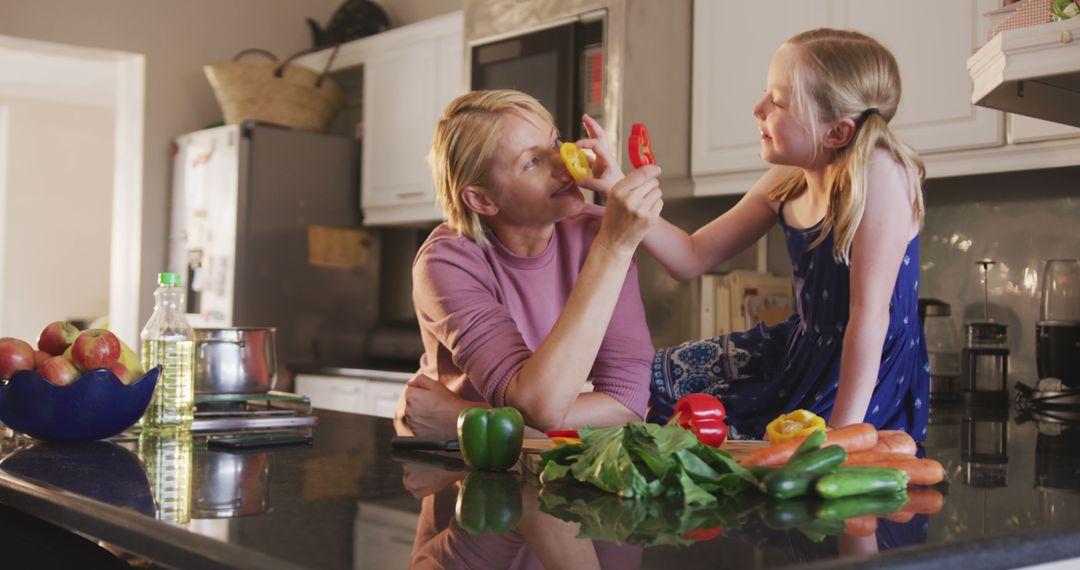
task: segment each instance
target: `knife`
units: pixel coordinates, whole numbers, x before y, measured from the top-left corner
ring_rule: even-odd
[[[411,450],[438,451],[460,451],[460,446],[458,440],[454,439],[446,440],[431,438],[405,436],[394,436],[391,441],[392,449]]]

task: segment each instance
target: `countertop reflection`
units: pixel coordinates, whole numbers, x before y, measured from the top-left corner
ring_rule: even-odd
[[[387,419],[318,410],[319,422],[313,445],[230,452],[207,449],[201,438],[174,442],[126,440],[75,445],[48,444],[10,436],[0,440],[0,502],[174,567],[363,568],[451,566],[528,568],[558,565],[616,568],[777,567],[793,564],[827,567],[934,565],[961,560],[981,568],[1014,566],[1080,556],[1080,427],[1000,410],[933,405],[925,452],[945,465],[947,481],[932,490],[945,499],[934,514],[911,513],[877,519],[871,528],[784,528],[758,499],[743,496],[700,511],[665,502],[630,502],[578,487],[540,488],[529,474],[469,473],[457,457],[418,453],[396,454],[389,447],[394,428]]]

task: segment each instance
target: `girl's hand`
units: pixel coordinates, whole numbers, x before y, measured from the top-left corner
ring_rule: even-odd
[[[657,179],[662,171],[655,165],[646,165],[621,178],[611,189],[608,195],[600,231],[597,239],[617,249],[628,249],[632,252],[657,221],[663,206],[662,193]]]
[[[578,148],[591,150],[595,156],[595,160],[591,161],[592,177],[578,182],[579,187],[597,192],[606,200],[610,190],[624,176],[618,164],[617,157],[610,148],[606,133],[596,120],[586,114],[583,118],[583,122],[589,137],[575,142]]]

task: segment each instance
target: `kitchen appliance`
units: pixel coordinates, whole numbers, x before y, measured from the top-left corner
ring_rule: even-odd
[[[1044,265],[1040,310],[1040,319],[1036,324],[1036,354],[1037,370],[1040,378],[1058,378],[1066,387],[1080,389],[1080,261],[1073,259],[1048,259]]]
[[[263,393],[273,389],[277,375],[275,344],[275,329],[271,327],[236,327],[232,328],[194,328],[195,359],[194,374],[194,388],[196,394],[234,394]]]
[[[584,135],[580,117],[585,112],[603,123],[604,77],[604,13],[600,11],[579,16],[571,20],[510,37],[473,45],[471,51],[471,88],[475,90],[486,89],[515,89],[535,96],[554,117],[557,126],[564,139],[574,140]]]
[[[313,342],[321,330],[364,331],[374,319],[374,306],[363,299],[376,289],[374,272],[366,270],[366,239],[361,229],[356,182],[357,151],[352,139],[245,122],[186,134],[175,139],[174,174],[169,245],[169,271],[180,272],[187,287],[187,318],[195,328],[276,327],[275,363],[310,362],[314,360]],[[282,376],[277,385],[289,390],[292,376]]]
[[[919,299],[919,306],[924,328],[930,368],[930,390],[932,399],[943,401],[960,399],[960,354],[961,348],[958,334],[951,316],[951,308],[949,304],[937,299]]]
[[[991,260],[982,260],[976,263],[981,267],[984,287],[984,320],[971,322],[966,325],[966,343],[963,349],[961,361],[964,393],[964,402],[975,405],[1008,406],[1007,386],[1008,364],[1009,349],[1007,345],[1007,326],[996,322],[990,317],[988,297],[990,273],[988,269],[997,263]]]
[[[1008,462],[1008,434],[1009,420],[1007,407],[976,407],[965,413],[961,423],[961,458],[963,465],[965,485],[982,488],[997,488],[1007,486]]]

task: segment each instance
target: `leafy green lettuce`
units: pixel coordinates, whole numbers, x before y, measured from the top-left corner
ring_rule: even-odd
[[[750,486],[758,486],[758,480],[724,451],[700,443],[692,433],[675,424],[663,426],[638,421],[618,427],[599,429],[583,428],[579,431],[582,444],[561,446],[542,453],[540,465],[542,484],[568,479],[585,483],[623,498],[681,497],[684,505],[710,505],[716,503],[716,493],[733,496]]]

